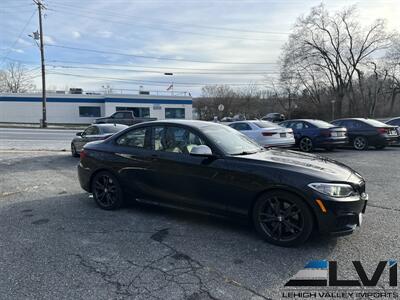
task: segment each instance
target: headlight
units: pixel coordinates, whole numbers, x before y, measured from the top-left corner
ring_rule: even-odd
[[[340,198],[343,197],[347,197],[359,194],[354,190],[352,186],[348,184],[330,183],[311,183],[307,185],[313,189],[323,194],[328,195],[332,197],[336,197]]]

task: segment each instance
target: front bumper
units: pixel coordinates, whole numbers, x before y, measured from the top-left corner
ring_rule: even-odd
[[[323,196],[320,194],[314,196],[314,209],[318,225],[319,232],[323,234],[328,234],[338,236],[351,234],[358,226],[361,226],[363,213],[365,213],[368,200],[368,196],[364,193],[363,197],[339,200],[328,196]],[[317,199],[321,201],[326,211],[322,212],[320,205],[318,205],[316,201]]]

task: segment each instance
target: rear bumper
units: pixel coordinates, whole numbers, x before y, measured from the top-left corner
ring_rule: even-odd
[[[316,141],[316,147],[321,146],[319,147],[334,146],[343,146],[347,144],[348,144],[348,138],[346,137],[342,137],[340,138],[328,138],[320,139]]]
[[[87,169],[86,169],[79,163],[77,167],[79,183],[82,188],[83,189],[88,192],[91,192],[90,184],[91,172]]]

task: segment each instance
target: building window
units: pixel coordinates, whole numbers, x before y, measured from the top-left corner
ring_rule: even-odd
[[[100,117],[101,115],[101,109],[100,107],[88,106],[80,106],[79,109],[79,116],[82,117]]]
[[[146,107],[116,107],[116,111],[133,111],[135,117],[150,117],[150,108]]]
[[[185,109],[183,108],[165,108],[165,118],[168,119],[185,119]]]

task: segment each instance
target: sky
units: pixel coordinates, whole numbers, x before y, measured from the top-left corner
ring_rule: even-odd
[[[311,8],[323,3],[331,12],[352,5],[357,5],[360,22],[366,26],[376,18],[385,18],[389,29],[400,29],[400,0],[363,0],[359,1],[343,0],[316,1],[312,0],[213,0],[51,0],[43,0],[46,7],[43,23],[44,30],[47,90],[63,90],[74,87],[82,88],[86,91],[100,91],[109,86],[116,93],[136,93],[139,89],[165,93],[172,82],[175,92],[190,92],[192,96],[200,96],[202,86],[208,84],[229,84],[236,88],[255,85],[261,89],[266,88],[277,78],[279,71],[278,59],[294,23],[299,16],[308,14]],[[26,68],[36,85],[40,90],[40,52],[34,40],[27,36],[38,29],[37,7],[32,0],[0,0],[0,68],[4,68],[9,62],[21,62]]]

